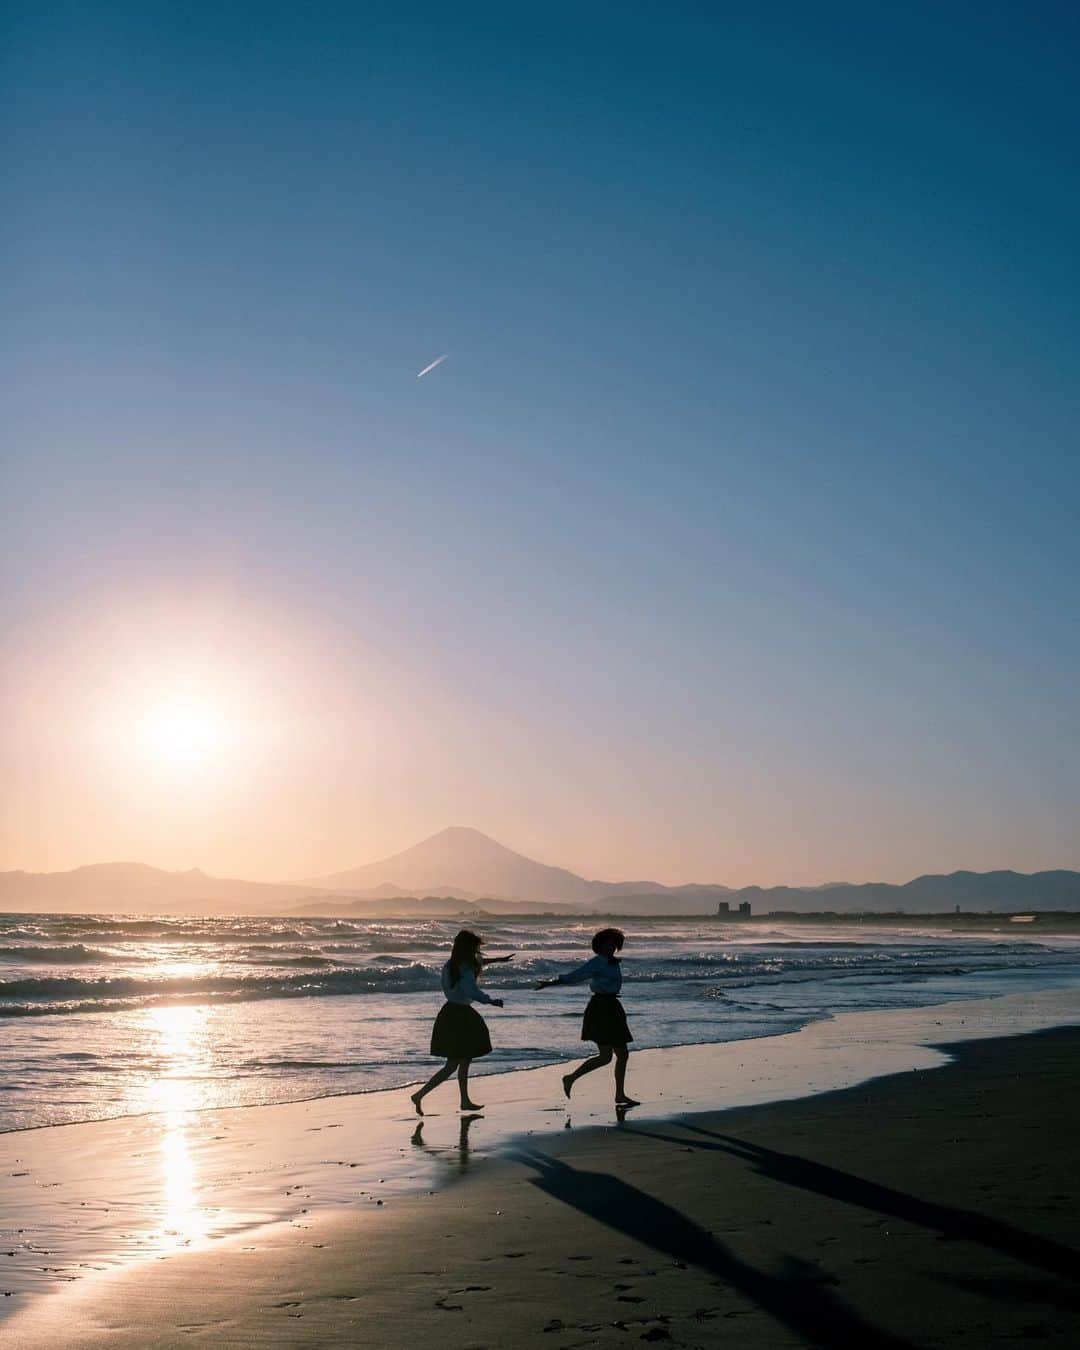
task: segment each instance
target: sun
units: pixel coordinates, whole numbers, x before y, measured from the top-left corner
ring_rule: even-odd
[[[163,764],[194,767],[207,764],[220,756],[224,738],[225,724],[220,708],[208,697],[186,694],[173,694],[149,706],[139,723],[139,738],[141,748],[148,758]]]

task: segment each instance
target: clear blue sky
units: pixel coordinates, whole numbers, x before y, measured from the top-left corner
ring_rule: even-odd
[[[598,876],[742,882],[901,879],[927,869],[1080,866],[1078,314],[1080,10],[1065,4],[482,6],[43,4],[6,6],[3,23],[5,401],[0,515],[8,761],[0,801],[0,867],[51,868],[115,856],[263,876],[305,875],[371,859],[449,823],[472,824],[531,854]],[[119,667],[162,683],[188,663],[260,686],[259,770],[177,800],[104,767],[80,680],[104,702]],[[450,359],[419,382],[415,373],[444,351]]]

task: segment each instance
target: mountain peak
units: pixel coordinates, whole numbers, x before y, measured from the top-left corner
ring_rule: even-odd
[[[478,842],[499,849],[505,848],[499,842],[472,826],[450,825],[438,831],[414,847],[419,847],[437,841],[467,841]]]
[[[470,857],[479,858],[496,856],[517,858],[522,856],[477,829],[467,826],[452,825],[441,830],[400,853],[395,858],[413,857],[428,854],[446,857]]]
[[[388,858],[327,876],[311,879],[304,884],[337,890],[367,890],[389,884],[414,894],[460,892],[513,900],[585,902],[603,888],[563,869],[550,867],[527,858],[473,827],[453,825]]]

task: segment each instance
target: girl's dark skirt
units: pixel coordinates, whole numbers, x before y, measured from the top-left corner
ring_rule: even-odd
[[[628,1043],[634,1039],[629,1029],[624,1008],[619,998],[613,994],[594,994],[586,1007],[582,1024],[581,1039],[603,1045],[619,1045]]]
[[[492,1046],[487,1026],[484,1020],[470,1005],[446,1003],[437,1015],[432,1032],[430,1051],[433,1056],[458,1060],[479,1058],[490,1053]]]

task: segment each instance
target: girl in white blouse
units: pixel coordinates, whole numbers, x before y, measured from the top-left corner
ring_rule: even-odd
[[[630,1043],[633,1039],[619,995],[622,984],[621,964],[615,953],[622,949],[626,938],[620,930],[609,928],[597,932],[592,940],[593,958],[571,972],[539,983],[537,989],[589,981],[592,996],[586,1008],[582,1025],[581,1040],[597,1042],[598,1052],[562,1078],[565,1096],[570,1099],[573,1086],[577,1079],[615,1060],[615,1101],[617,1106],[628,1107],[640,1104],[626,1094],[625,1081]]]
[[[432,1055],[445,1057],[446,1063],[411,1097],[418,1115],[423,1115],[422,1100],[427,1094],[457,1071],[462,1111],[478,1111],[482,1106],[471,1101],[468,1090],[468,1077],[471,1061],[491,1052],[492,1047],[486,1023],[471,1005],[476,1001],[501,1008],[504,1001],[492,997],[479,987],[477,980],[484,965],[512,959],[512,955],[484,960],[478,952],[483,940],[473,932],[462,930],[455,938],[449,959],[442,968],[441,979],[445,1002],[434,1023],[430,1049]]]

